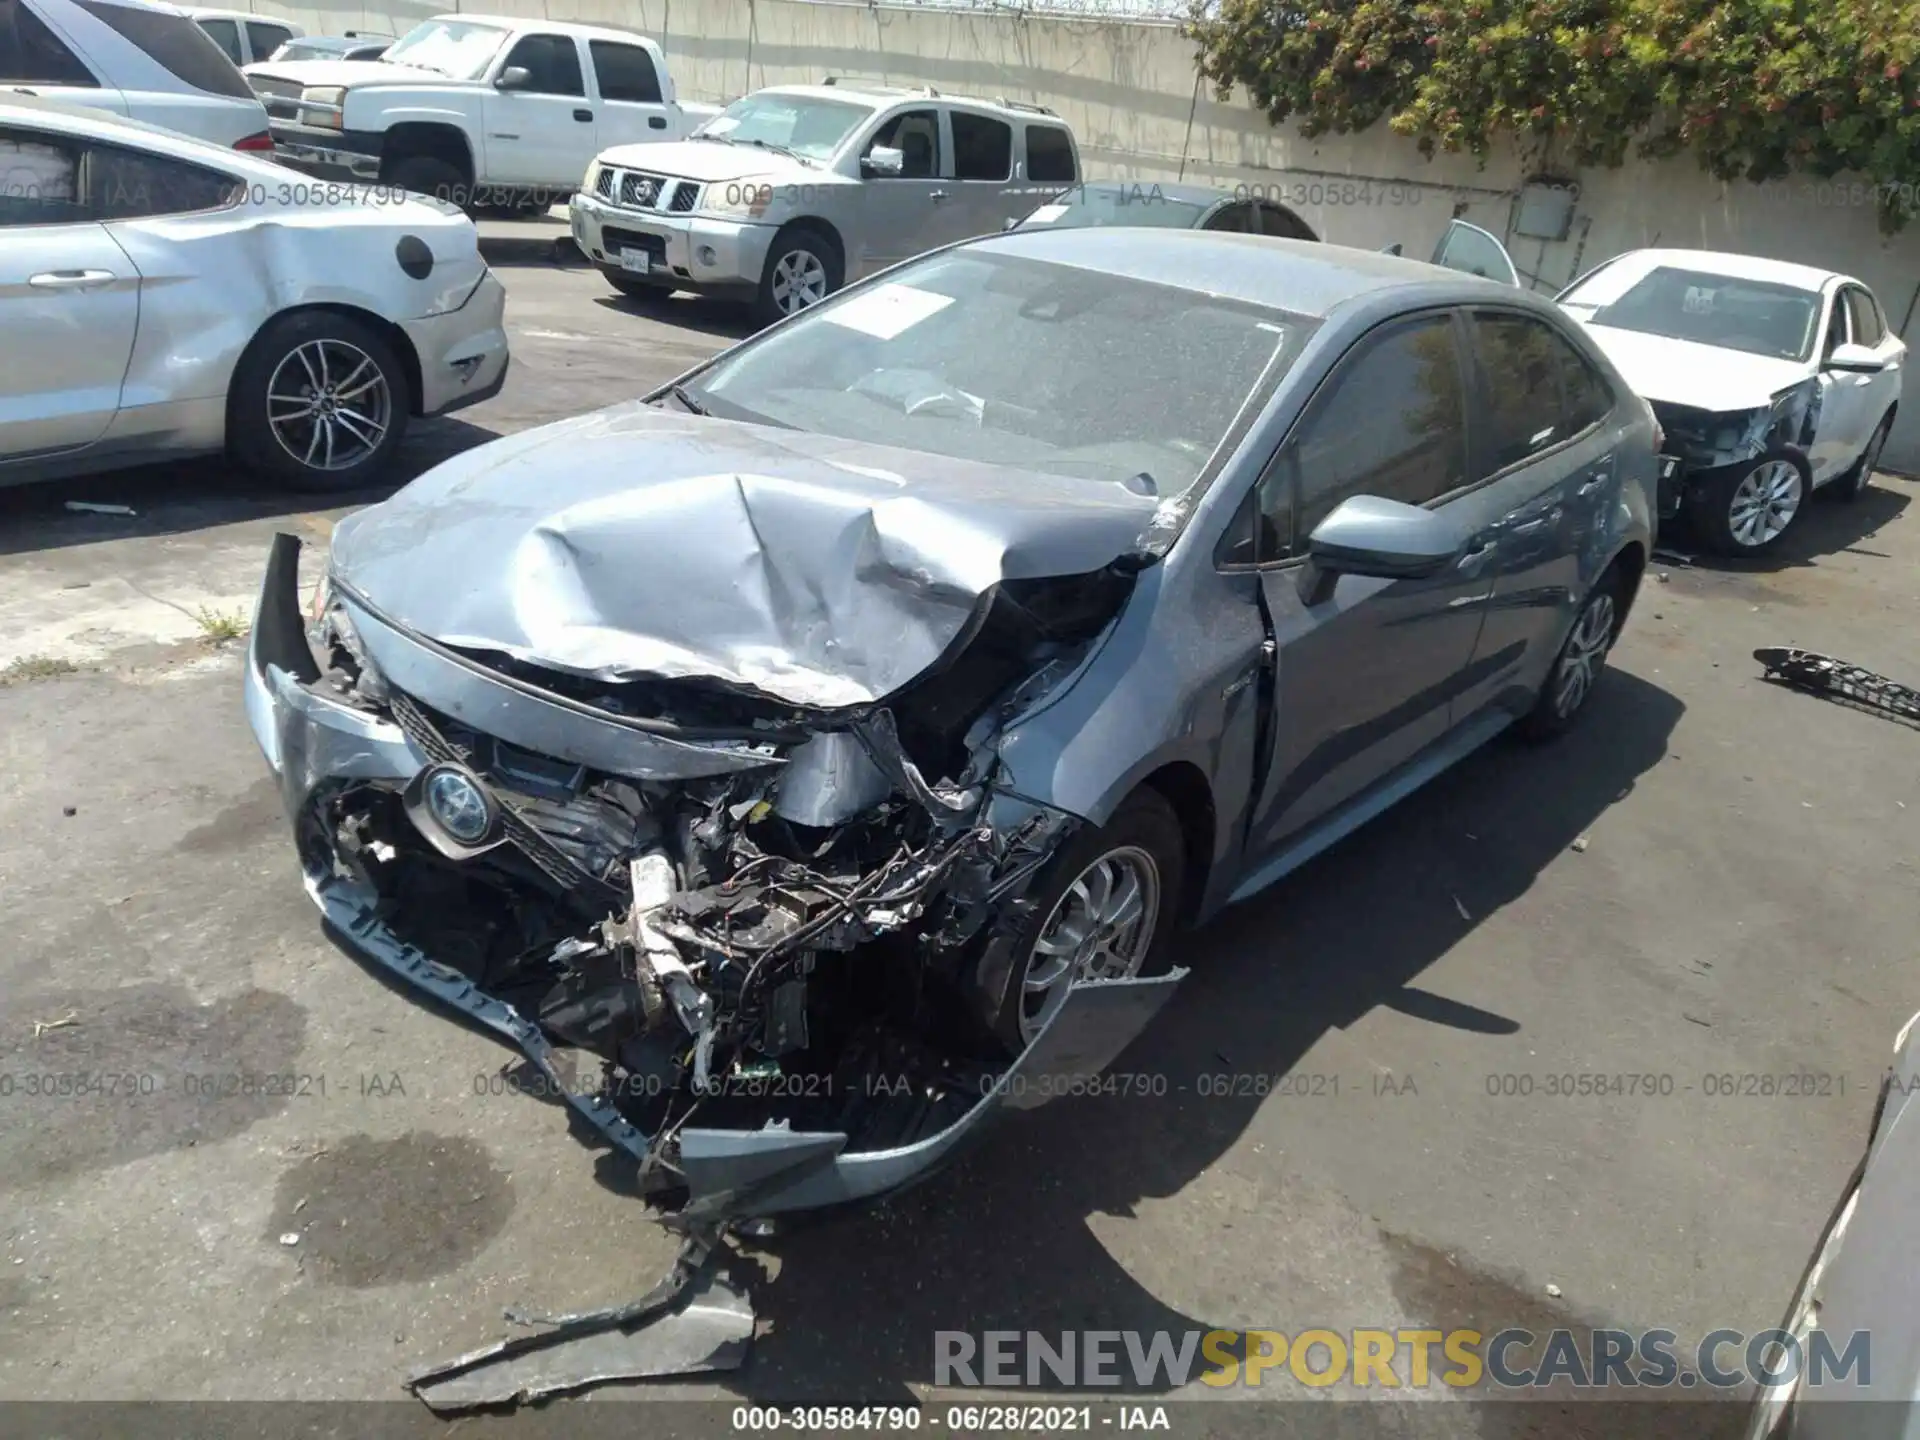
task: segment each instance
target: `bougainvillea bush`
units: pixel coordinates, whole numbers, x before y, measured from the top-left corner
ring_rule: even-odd
[[[1291,120],[1308,136],[1359,131],[1384,121],[1430,156],[1440,150],[1485,156],[1502,136],[1571,166],[1618,166],[1631,154],[1656,157],[1691,151],[1717,177],[1761,182],[1852,173],[1889,230],[1920,210],[1920,105],[1912,68],[1920,46],[1920,0],[1454,0],[1211,0],[1188,20],[1204,73],[1224,100],[1238,87],[1275,122]]]

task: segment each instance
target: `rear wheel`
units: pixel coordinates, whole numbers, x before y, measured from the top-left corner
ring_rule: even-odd
[[[1870,439],[1860,458],[1851,469],[1833,482],[1831,488],[1836,498],[1848,501],[1857,499],[1869,485],[1891,428],[1892,417],[1891,412],[1883,418]]]
[[[1035,890],[1028,935],[1021,938],[1024,960],[1015,967],[994,1026],[998,1038],[1017,1056],[1038,1036],[1078,981],[1134,978],[1164,972],[1184,881],[1185,853],[1180,823],[1167,801],[1154,789],[1140,789],[1126,800],[1105,825],[1084,831],[1053,860],[1047,881]]]
[[[1532,710],[1519,722],[1520,735],[1535,742],[1553,739],[1569,730],[1586,710],[1619,629],[1625,597],[1619,568],[1611,566],[1594,586],[1583,603]]]
[[[411,400],[405,371],[387,341],[370,326],[351,317],[327,311],[303,311],[272,321],[248,348],[236,370],[229,392],[229,445],[241,463],[294,489],[321,491],[350,491],[378,480],[404,436]]]

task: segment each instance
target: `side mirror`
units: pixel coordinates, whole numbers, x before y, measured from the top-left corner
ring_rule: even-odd
[[[504,91],[526,88],[532,78],[530,70],[521,66],[507,66],[494,81],[495,88]]]
[[[1836,347],[1827,360],[1824,369],[1846,373],[1871,374],[1882,372],[1886,367],[1885,361],[1880,358],[1868,347],[1853,343],[1846,343]]]
[[[1334,509],[1309,535],[1307,549],[1313,568],[1331,575],[1350,574],[1392,579],[1427,577],[1455,561],[1464,551],[1471,536],[1459,520],[1448,515],[1380,497],[1362,495],[1349,498]]]
[[[863,175],[893,178],[899,178],[904,173],[904,152],[896,147],[874,146],[860,160]]]

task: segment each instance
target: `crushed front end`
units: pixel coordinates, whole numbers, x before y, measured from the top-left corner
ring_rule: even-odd
[[[1014,968],[1008,952],[1030,929],[1028,891],[1079,820],[992,787],[992,706],[1075,660],[1117,602],[1054,606],[1058,628],[983,621],[988,638],[919,695],[831,717],[689,681],[607,684],[445,645],[389,619],[366,597],[328,579],[304,614],[298,596],[299,541],[281,535],[270,557],[246,666],[246,711],[280,783],[309,891],[332,926],[364,956],[513,1043],[578,1114],[639,1165],[642,1191],[683,1218],[721,1220],[838,1203],[892,1190],[939,1162],[1014,1088],[1014,1076],[1101,1070],[1171,994],[1170,977],[1076,987],[1035,1044],[1015,1055],[993,1025]]]

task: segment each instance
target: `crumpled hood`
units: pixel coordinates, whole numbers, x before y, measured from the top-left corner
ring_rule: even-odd
[[[1588,323],[1587,332],[1612,361],[1634,392],[1643,398],[1715,412],[1736,412],[1766,407],[1775,393],[1807,378],[1808,364]]]
[[[662,411],[635,401],[493,442],[440,465],[383,502],[346,518],[334,531],[332,573],[386,616],[451,647],[503,651],[524,660],[601,679],[707,677],[808,707],[835,708],[882,700],[932,665],[965,630],[981,595],[1000,581],[1091,573],[1131,550],[1157,505],[1117,484],[1054,476],[793,431]]]
[[[622,145],[609,148],[598,157],[601,164],[644,170],[654,174],[708,183],[753,177],[786,183],[808,182],[815,185],[839,183],[839,176],[762,147],[705,140],[689,140]]]

